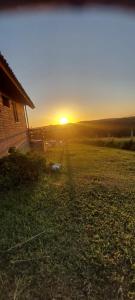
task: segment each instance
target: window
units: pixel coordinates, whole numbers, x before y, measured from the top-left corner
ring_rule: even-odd
[[[18,114],[17,109],[16,102],[12,102],[13,108],[14,118],[15,122],[19,122]]]
[[[10,102],[8,97],[3,95],[2,96],[2,101],[4,106],[10,107]]]

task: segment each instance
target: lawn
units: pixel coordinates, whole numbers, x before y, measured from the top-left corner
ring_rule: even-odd
[[[135,199],[135,153],[122,150],[72,143],[72,144],[52,148],[47,154],[47,162],[61,162],[63,167],[60,174],[44,174],[39,182],[34,185],[22,187],[15,190],[0,193],[0,300],[6,300],[10,299],[17,300],[68,300],[72,299],[105,300],[122,300],[135,299]],[[41,232],[41,236],[28,240]]]

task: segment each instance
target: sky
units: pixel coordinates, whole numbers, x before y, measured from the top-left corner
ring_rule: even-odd
[[[34,110],[28,109],[30,125],[32,127],[58,123],[61,117],[68,117],[70,122],[77,122],[83,120],[89,120],[114,117],[132,116],[135,115],[135,14],[121,10],[97,8],[92,8],[88,10],[58,10],[46,11],[42,10],[32,11],[24,11],[0,13],[0,50],[4,55],[15,74],[34,103],[36,107]]]

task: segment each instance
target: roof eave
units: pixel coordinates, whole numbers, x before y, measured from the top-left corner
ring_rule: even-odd
[[[7,62],[1,53],[0,54],[0,65],[2,69],[5,73],[16,88],[19,92],[23,99],[23,102],[26,106],[27,104],[30,108],[34,109],[35,107],[33,103],[25,91],[20,83],[17,79],[13,72],[9,66]]]
[[[28,99],[24,101],[24,104],[28,106],[33,109],[35,108],[35,106],[31,100]]]

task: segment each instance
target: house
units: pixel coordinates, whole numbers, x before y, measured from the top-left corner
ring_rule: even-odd
[[[18,80],[9,66],[7,62],[0,52],[0,157],[8,153],[9,148],[13,147],[24,150],[29,148],[28,122],[27,112],[26,109],[26,105],[33,109],[34,105],[29,97]]]

